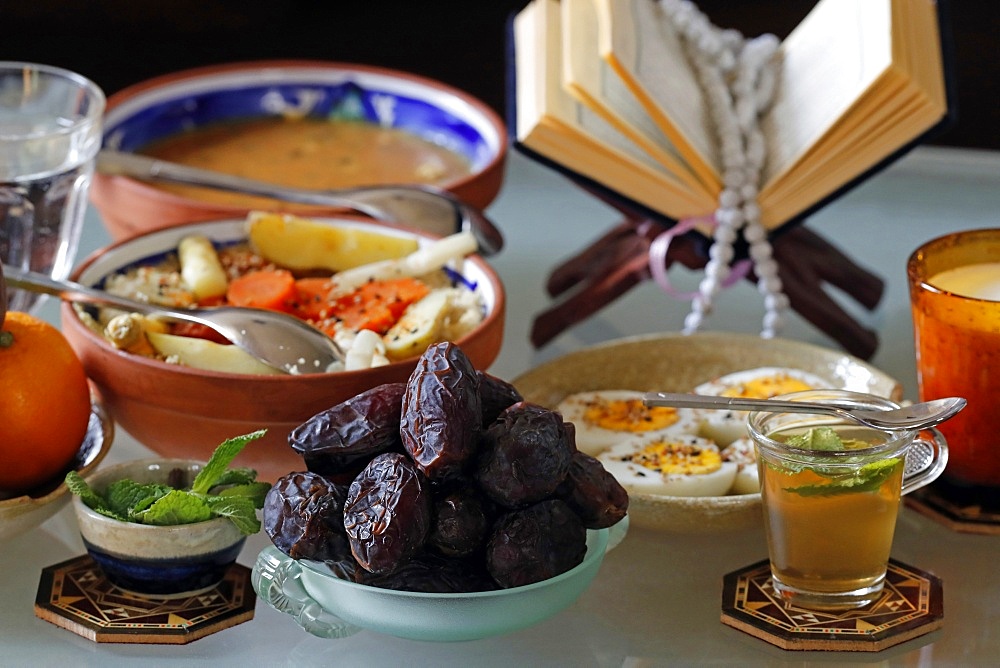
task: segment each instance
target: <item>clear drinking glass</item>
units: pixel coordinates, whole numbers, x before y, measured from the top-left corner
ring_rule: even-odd
[[[100,147],[105,95],[97,85],[78,74],[55,67],[29,63],[0,61],[0,263],[65,279],[71,269],[79,243],[95,156]],[[40,296],[20,290],[10,290],[8,297],[10,310],[34,311]]]
[[[773,587],[780,596],[794,605],[816,609],[847,609],[864,606],[878,599],[884,584],[901,496],[938,478],[947,463],[947,443],[934,428],[923,432],[878,430],[832,416],[791,413],[752,412],[747,420],[756,447]],[[838,390],[813,390],[782,395],[782,399],[828,403],[883,410],[899,407],[895,402],[871,395]],[[821,427],[832,429],[843,443],[823,441]],[[810,442],[803,435],[811,430],[814,437]]]

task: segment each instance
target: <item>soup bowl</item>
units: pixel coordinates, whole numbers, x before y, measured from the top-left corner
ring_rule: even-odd
[[[181,71],[153,78],[120,90],[108,98],[103,147],[124,152],[142,152],[147,146],[202,128],[262,118],[342,118],[372,122],[380,127],[397,129],[458,155],[468,163],[469,171],[433,183],[475,208],[483,209],[499,194],[507,152],[505,126],[498,114],[480,100],[440,82],[404,72],[370,66],[321,61],[280,60],[223,64]],[[200,196],[170,192],[158,186],[129,177],[97,173],[89,194],[111,236],[117,240],[180,223],[238,217],[261,204],[207,201]],[[343,209],[325,208],[287,203],[271,203],[268,208],[315,215],[344,213]],[[303,186],[292,175],[283,186]],[[336,165],[318,166],[333,172]]]
[[[75,305],[61,304],[62,330],[79,357],[92,383],[114,420],[124,431],[162,456],[206,460],[222,440],[266,428],[267,436],[248,445],[236,460],[238,465],[256,468],[260,479],[272,482],[290,471],[304,470],[303,462],[287,443],[288,433],[311,416],[375,386],[390,382],[405,382],[416,365],[418,356],[369,369],[310,374],[248,375],[202,370],[121,351],[83,321]],[[155,263],[177,248],[180,239],[192,233],[202,234],[218,245],[247,239],[244,219],[180,225],[148,233],[97,251],[74,270],[72,279],[89,286],[100,286],[105,278],[137,265]],[[462,276],[474,285],[484,307],[484,318],[473,330],[455,341],[478,369],[486,369],[498,355],[503,335],[506,296],[498,275],[480,256],[469,256],[460,269]],[[394,235],[415,238],[423,246],[434,240],[428,235],[357,219],[315,219],[332,226],[378,229]]]

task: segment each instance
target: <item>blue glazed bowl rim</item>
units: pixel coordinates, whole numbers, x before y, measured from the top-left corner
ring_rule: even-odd
[[[110,96],[104,122],[104,140],[107,147],[120,148],[122,128],[137,115],[158,105],[169,105],[201,95],[246,89],[289,88],[299,86],[329,88],[353,84],[363,90],[397,96],[441,110],[468,128],[463,132],[475,134],[478,155],[467,154],[477,172],[501,156],[505,148],[506,134],[499,116],[483,102],[464,92],[439,82],[412,74],[375,67],[324,61],[254,61],[186,70],[148,80],[124,89]]]

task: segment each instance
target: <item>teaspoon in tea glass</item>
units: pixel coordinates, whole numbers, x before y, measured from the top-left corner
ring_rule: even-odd
[[[344,360],[344,353],[329,336],[294,316],[262,309],[238,307],[222,307],[187,309],[177,309],[133,300],[70,281],[60,281],[43,274],[7,267],[4,271],[6,282],[12,287],[53,295],[67,301],[113,307],[129,311],[196,323],[209,327],[264,364],[283,372],[305,374],[326,372],[331,366]]]
[[[427,185],[385,185],[333,190],[313,190],[287,187],[165,161],[138,154],[103,149],[98,154],[95,167],[104,174],[127,176],[141,180],[170,182],[266,197],[294,203],[347,208],[362,213],[380,221],[404,225],[444,236],[464,231],[471,232],[476,239],[480,255],[486,257],[496,254],[503,248],[504,239],[496,226],[480,211],[456,198],[442,189]]]
[[[770,399],[757,399],[683,393],[654,393],[644,393],[643,400],[646,405],[697,408],[706,408],[751,411],[787,412],[836,415],[873,428],[891,431],[905,431],[925,429],[940,424],[956,414],[967,405],[966,399],[958,397],[944,398],[910,405],[890,410],[864,409],[844,404],[824,403]]]

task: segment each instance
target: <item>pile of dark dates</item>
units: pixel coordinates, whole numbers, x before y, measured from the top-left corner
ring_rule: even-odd
[[[513,385],[475,368],[458,346],[447,342],[432,345],[425,351],[407,382],[380,385],[316,415],[289,433],[289,443],[303,458],[308,471],[291,473],[278,480],[266,497],[262,524],[274,545],[292,558],[324,561],[339,577],[367,585],[398,590],[445,593],[481,591],[519,586],[551,578],[580,564],[586,552],[586,530],[609,527],[625,517],[629,495],[596,459],[576,450],[573,426],[555,412],[524,401]]]

